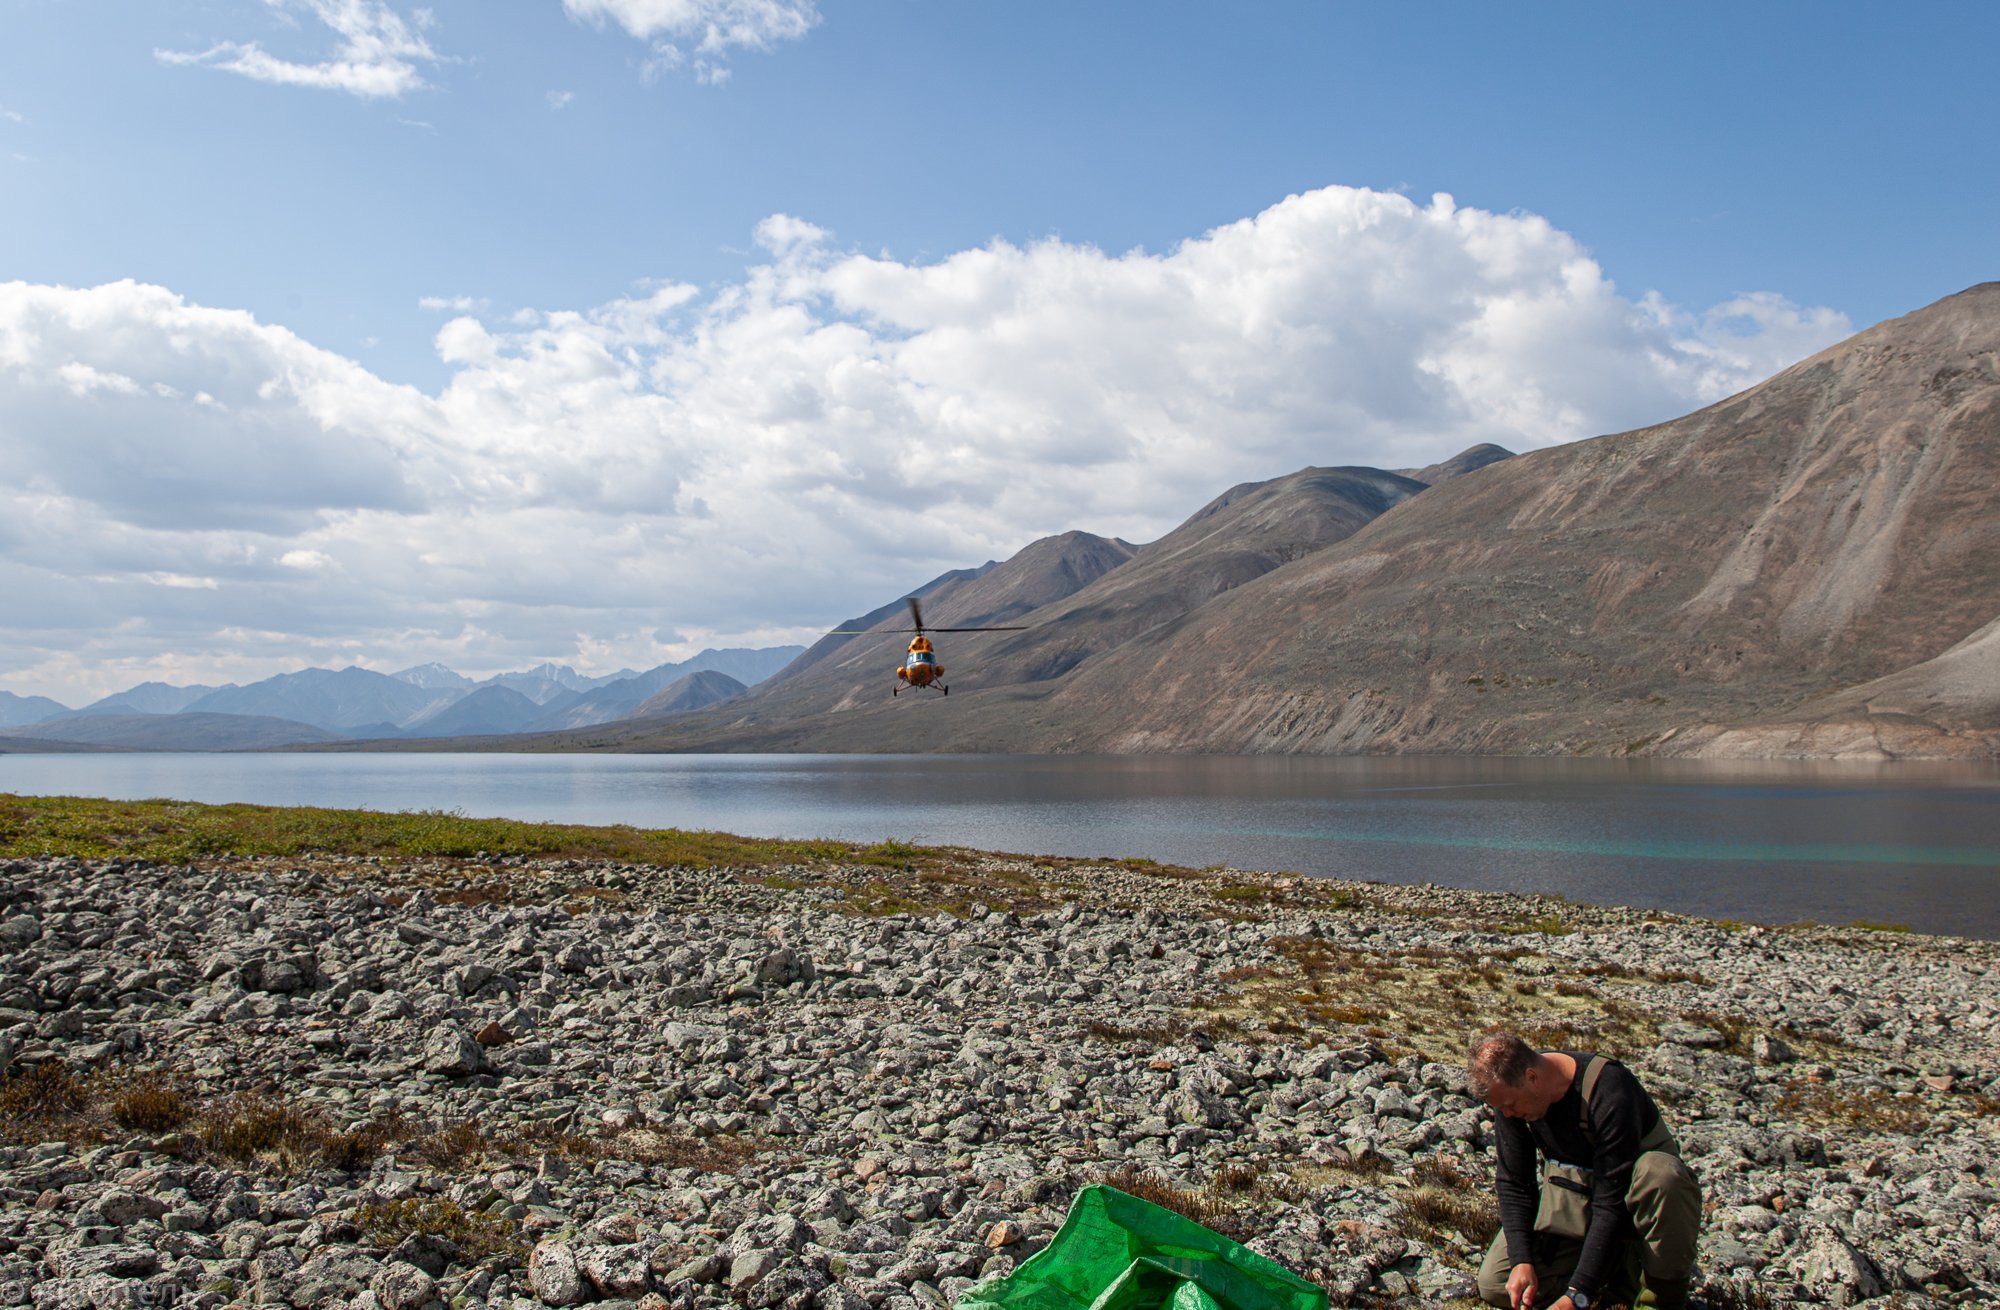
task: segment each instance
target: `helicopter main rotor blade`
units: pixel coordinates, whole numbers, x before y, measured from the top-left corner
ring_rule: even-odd
[[[916,596],[911,596],[906,598],[915,626],[915,632],[921,636],[924,629],[919,602]]]
[[[937,628],[841,630],[831,630],[823,635],[900,635],[925,632],[952,633],[1030,630],[1034,625],[1007,625],[1003,626],[978,626]]]

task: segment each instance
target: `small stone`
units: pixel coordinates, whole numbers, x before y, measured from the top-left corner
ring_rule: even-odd
[[[27,915],[17,915],[0,922],[0,941],[13,946],[23,946],[31,944],[41,938],[42,930],[39,920]]]
[[[423,1062],[425,1071],[455,1078],[488,1072],[491,1066],[480,1044],[460,1030],[448,1027],[437,1029],[426,1042]]]
[[[1884,1289],[1879,1274],[1871,1260],[1844,1239],[1832,1233],[1825,1233],[1812,1243],[1798,1266],[1799,1281],[1823,1300],[1835,1305],[1851,1305],[1881,1295]]]
[[[81,1278],[93,1275],[103,1275],[124,1279],[148,1277],[159,1270],[157,1254],[148,1246],[108,1244],[82,1246],[52,1253],[48,1262],[52,1270],[59,1278]]]
[[[390,1261],[404,1263],[420,1269],[434,1278],[442,1276],[447,1268],[458,1255],[459,1248],[456,1243],[440,1235],[429,1233],[412,1233],[390,1250],[386,1258]]]
[[[1672,1021],[1661,1026],[1660,1039],[1665,1043],[1700,1049],[1717,1049],[1727,1045],[1727,1039],[1723,1033],[1707,1026],[1681,1021]]]
[[[482,1048],[492,1048],[505,1045],[515,1040],[513,1035],[497,1021],[490,1021],[475,1034],[474,1039]]]
[[[96,1200],[96,1208],[106,1224],[122,1228],[143,1219],[158,1219],[167,1212],[167,1204],[152,1197],[122,1190],[110,1190]]]
[[[753,979],[760,985],[782,987],[803,980],[809,980],[813,975],[810,961],[801,959],[796,952],[787,947],[782,947],[762,957],[753,971]]]
[[[1766,1064],[1789,1063],[1796,1058],[1796,1051],[1780,1037],[1764,1034],[1760,1034],[1752,1039],[1752,1055],[1757,1062]]]
[[[646,1291],[650,1283],[650,1274],[646,1251],[637,1245],[597,1245],[577,1248],[576,1253],[579,1266],[586,1279],[600,1296],[614,1298],[630,1298]]]
[[[583,1299],[584,1278],[575,1253],[568,1245],[553,1240],[538,1243],[531,1253],[528,1268],[529,1281],[536,1295],[545,1305],[564,1306],[575,1304]]]
[[[1018,1243],[1022,1240],[1023,1232],[1019,1224],[1009,1221],[1002,1221],[994,1224],[985,1236],[984,1243],[988,1249],[995,1250]]]
[[[416,1310],[434,1298],[436,1285],[431,1275],[415,1265],[398,1261],[383,1265],[370,1282],[370,1289],[383,1310]]]
[[[658,1282],[663,1290],[670,1290],[688,1283],[704,1284],[716,1282],[726,1270],[726,1265],[719,1254],[711,1253],[690,1260],[659,1276]]]
[[[777,1267],[779,1260],[777,1252],[769,1249],[755,1249],[737,1256],[731,1263],[727,1277],[727,1285],[732,1293],[743,1293],[756,1284]]]

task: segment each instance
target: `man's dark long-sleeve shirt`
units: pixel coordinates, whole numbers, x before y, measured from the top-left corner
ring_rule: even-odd
[[[1635,1233],[1625,1201],[1641,1140],[1660,1123],[1659,1111],[1646,1091],[1623,1065],[1607,1060],[1595,1086],[1589,1108],[1595,1143],[1583,1133],[1581,1083],[1590,1054],[1564,1051],[1577,1063],[1577,1074],[1567,1092],[1537,1121],[1530,1123],[1504,1115],[1495,1117],[1498,1202],[1512,1264],[1533,1263],[1533,1228],[1540,1197],[1536,1150],[1552,1160],[1592,1170],[1588,1234],[1569,1286],[1595,1298],[1609,1277],[1620,1243]]]

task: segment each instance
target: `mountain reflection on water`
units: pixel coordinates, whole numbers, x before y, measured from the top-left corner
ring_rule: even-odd
[[[750,835],[910,841],[1025,853],[1119,857],[1528,892],[1760,922],[1900,922],[1918,930],[2000,939],[2000,767],[1982,765],[1570,760],[1412,757],[616,755],[370,754],[98,754],[0,756],[0,792],[412,810],[441,809],[529,820],[725,830]]]

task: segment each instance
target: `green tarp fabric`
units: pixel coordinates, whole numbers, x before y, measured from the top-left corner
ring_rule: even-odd
[[[970,1287],[957,1303],[962,1310],[1328,1310],[1325,1291],[1270,1260],[1185,1217],[1101,1183],[1082,1189],[1052,1243],[1009,1275]]]

